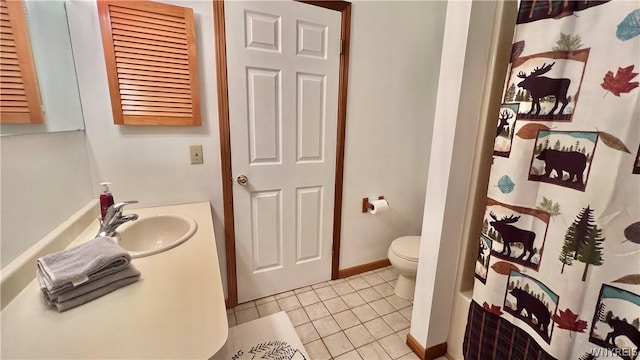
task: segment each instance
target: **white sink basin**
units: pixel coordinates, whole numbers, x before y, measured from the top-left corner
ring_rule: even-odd
[[[132,258],[139,258],[163,252],[179,245],[191,238],[197,229],[197,224],[194,219],[188,216],[176,214],[162,214],[164,215],[144,216],[140,216],[138,220],[124,224],[118,230],[115,237],[121,247],[129,251]]]

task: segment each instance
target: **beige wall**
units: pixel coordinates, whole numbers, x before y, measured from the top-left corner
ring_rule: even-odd
[[[442,151],[452,151],[448,162],[438,164],[449,171],[448,179],[433,182],[430,176],[428,185],[416,293],[412,321],[411,334],[426,348],[447,342],[450,355],[457,359],[462,359],[461,347],[473,278],[473,265],[477,249],[476,242],[472,240],[479,229],[478,209],[483,209],[492,150],[494,123],[493,114],[497,114],[514,24],[513,17],[504,14],[515,11],[515,2],[507,3],[481,2],[457,3],[460,8],[450,14],[456,16],[458,23],[447,22],[442,63],[447,65],[442,68],[441,77],[457,73],[460,78],[450,77],[459,81],[454,89],[440,84],[436,114],[443,109],[457,109],[456,113],[449,113],[448,125],[455,124],[455,133],[449,137],[433,142],[432,155],[438,146]],[[441,118],[436,116],[435,133]]]
[[[352,39],[347,116],[342,232],[341,269],[386,258],[387,247],[396,236],[420,232],[439,63],[446,3],[437,1],[417,2],[394,1],[390,2],[354,2],[352,10]],[[211,1],[174,1],[176,5],[192,7],[196,15],[196,32],[201,80],[200,85],[203,113],[202,126],[196,128],[115,126],[112,121],[106,76],[95,3],[86,1],[70,2],[69,9],[72,35],[85,118],[89,152],[92,165],[93,182],[111,181],[115,200],[140,200],[139,207],[196,201],[210,201],[214,216],[214,225],[223,279],[226,289],[222,193],[220,168],[214,41]],[[360,212],[362,198],[383,195],[391,202],[391,211],[374,217]],[[190,166],[188,146],[192,144],[203,144],[204,165]]]
[[[0,140],[1,185],[0,192],[0,219],[1,237],[0,250],[2,267],[4,267],[90,201],[92,197],[91,177],[86,149],[85,131],[64,132],[33,134],[14,136],[3,136]]]
[[[448,321],[439,322],[441,329],[431,330],[430,325],[450,313],[450,306],[445,302],[452,297],[452,284],[440,284],[441,278],[455,274],[451,263],[455,264],[460,241],[455,238],[446,238],[445,217],[447,206],[452,206],[447,201],[448,194],[456,191],[465,193],[467,189],[450,187],[450,180],[456,175],[454,151],[457,123],[463,120],[458,117],[458,105],[460,101],[466,47],[472,2],[450,2],[447,8],[439,83],[434,131],[438,136],[433,139],[426,196],[413,310],[410,333],[422,346],[426,348],[446,341],[446,336],[448,329]],[[433,311],[434,303],[445,307]],[[434,332],[438,334],[434,344]],[[465,147],[469,152],[471,147]],[[432,340],[428,342],[429,334]]]
[[[386,258],[389,245],[393,239],[405,235],[416,235],[420,233],[432,133],[446,1],[414,2],[384,1],[358,1],[353,3],[345,159],[344,186],[340,268],[347,268]],[[390,204],[389,211],[375,216],[361,213],[362,197],[376,198],[382,194]]]

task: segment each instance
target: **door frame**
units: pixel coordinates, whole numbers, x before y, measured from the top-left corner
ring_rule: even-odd
[[[228,86],[224,0],[213,0],[213,13],[216,61],[219,127],[222,185],[223,193],[225,245],[228,296],[227,301],[227,309],[236,306],[238,301],[236,263],[235,238],[235,224],[233,204],[233,177],[231,159],[231,145],[229,121]],[[341,227],[345,143],[349,53],[350,41],[351,3],[346,1],[320,1],[294,0],[303,3],[341,12],[341,50],[339,68],[337,131],[335,179],[331,279],[337,279],[339,275],[340,243]]]

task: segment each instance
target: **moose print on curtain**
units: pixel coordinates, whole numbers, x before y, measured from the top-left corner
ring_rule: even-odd
[[[638,78],[640,66],[640,3],[636,1],[538,1],[521,1],[500,112],[496,116],[496,131],[494,154],[483,224],[479,237],[476,277],[463,348],[466,359],[571,359],[582,360],[602,358],[640,359],[640,92]]]

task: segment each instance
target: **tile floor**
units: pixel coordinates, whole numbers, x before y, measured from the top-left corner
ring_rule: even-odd
[[[413,302],[397,297],[393,290],[398,276],[390,266],[347,278],[325,282],[241,304],[232,309],[227,310],[229,327],[280,311],[286,311],[309,355],[312,360],[334,360],[419,359],[406,344],[406,337],[409,331]]]

